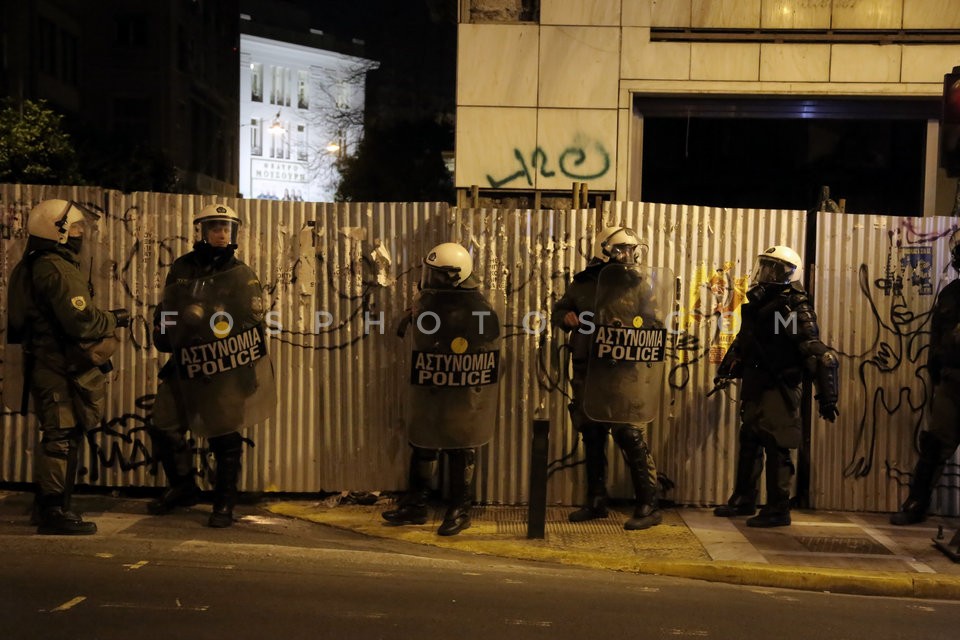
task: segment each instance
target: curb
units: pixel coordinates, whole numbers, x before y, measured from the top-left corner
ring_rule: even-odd
[[[603,552],[587,554],[548,547],[542,540],[442,538],[421,527],[391,527],[380,524],[376,526],[333,508],[318,508],[295,502],[274,502],[262,506],[272,513],[351,531],[371,537],[398,540],[411,543],[471,553],[515,559],[556,563],[590,568],[692,579],[739,585],[874,596],[905,597],[950,600],[960,600],[960,576],[936,574],[876,571],[726,562],[649,560]]]
[[[948,600],[960,600],[960,577],[939,575],[855,570],[838,570],[826,568],[789,566],[774,566],[752,563],[693,563],[671,562],[641,562],[639,572],[659,575],[697,579],[741,585],[781,588],[859,595],[926,598]]]

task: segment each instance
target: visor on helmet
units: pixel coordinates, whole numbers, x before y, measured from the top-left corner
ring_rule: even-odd
[[[225,247],[230,245],[237,246],[238,242],[239,223],[234,220],[221,218],[208,218],[199,221],[200,233],[201,240],[212,246],[219,247]]]
[[[607,248],[607,252],[609,255],[611,261],[624,264],[633,264],[637,261],[636,250],[638,245],[632,244],[619,244]]]
[[[440,267],[429,264],[425,259],[421,270],[420,289],[449,289],[456,288],[461,280],[460,274],[461,268],[453,266],[446,266]]]
[[[796,266],[768,256],[759,256],[754,269],[753,284],[768,284],[785,285],[790,283],[793,275],[796,270]]]

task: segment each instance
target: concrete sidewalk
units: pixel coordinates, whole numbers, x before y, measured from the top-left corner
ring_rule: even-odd
[[[262,504],[269,511],[374,536],[503,557],[554,562],[623,571],[691,578],[747,585],[790,588],[842,593],[960,600],[960,564],[954,563],[932,545],[940,524],[947,543],[960,523],[960,519],[934,517],[919,526],[895,527],[888,523],[889,514],[806,511],[794,511],[792,527],[757,529],[745,526],[745,518],[715,518],[710,509],[680,508],[665,510],[663,525],[635,533],[621,528],[632,510],[628,507],[612,510],[609,518],[574,524],[566,520],[573,507],[548,507],[545,539],[527,539],[527,507],[479,506],[472,509],[473,526],[453,538],[435,535],[444,511],[440,506],[432,510],[432,521],[420,526],[391,526],[379,516],[394,503],[382,497],[376,505],[338,504],[334,501],[272,501]]]

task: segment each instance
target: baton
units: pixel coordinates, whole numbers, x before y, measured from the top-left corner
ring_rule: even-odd
[[[708,398],[716,393],[725,389],[730,386],[732,381],[729,379],[724,379],[719,383],[715,384],[715,385],[708,393],[707,391],[706,397]]]

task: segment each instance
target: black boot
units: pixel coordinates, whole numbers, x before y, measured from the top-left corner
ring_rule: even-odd
[[[771,445],[766,447],[767,461],[766,487],[767,491],[767,503],[760,511],[758,515],[747,520],[746,524],[751,527],[767,528],[791,525],[790,508],[790,497],[791,481],[794,474],[794,468],[789,449],[782,448]]]
[[[608,499],[606,495],[594,496],[590,497],[588,504],[574,511],[568,515],[568,520],[575,523],[608,517],[609,512],[608,507]]]
[[[237,501],[239,476],[241,471],[242,439],[238,432],[210,438],[210,447],[214,454],[216,465],[216,473],[213,508],[207,525],[214,528],[224,528],[233,525],[233,511]]]
[[[450,497],[452,504],[447,510],[437,533],[442,536],[452,536],[471,526],[471,520],[469,511],[472,504],[472,490],[475,471],[475,460],[476,454],[474,449],[449,450],[448,457],[450,464]]]
[[[584,448],[587,489],[587,504],[569,514],[568,520],[575,523],[608,517],[608,498],[605,485],[607,466],[606,450],[607,438],[607,430],[595,424],[589,424],[584,426],[582,433]]]
[[[614,438],[623,453],[626,464],[630,473],[636,500],[634,515],[624,523],[624,530],[644,530],[662,523],[662,513],[658,508],[656,471],[652,467],[652,460],[641,430],[632,426],[624,426],[615,431]]]
[[[79,463],[80,447],[82,443],[82,429],[76,428],[68,431],[65,470],[63,480],[63,492],[39,495],[36,501],[38,513],[37,533],[43,535],[91,535],[97,532],[96,523],[84,521],[80,515],[69,510]]]
[[[920,432],[920,456],[915,467],[910,484],[910,490],[907,498],[896,513],[892,514],[890,518],[891,524],[900,526],[914,524],[925,521],[930,504],[933,489],[938,479],[942,466],[940,452],[941,448],[937,439],[928,432]]]
[[[434,474],[434,470],[438,454],[438,451],[413,447],[408,468],[408,492],[400,499],[397,508],[382,512],[381,517],[389,523],[397,525],[420,525],[426,523],[428,515],[428,508],[427,504],[430,496],[430,484]]]
[[[85,521],[78,515],[64,508],[65,501],[64,495],[44,495],[39,498],[39,519],[37,533],[43,535],[90,535],[97,533],[97,527],[95,523]]]
[[[759,514],[751,518],[746,521],[747,526],[758,528],[768,528],[786,526],[791,525],[791,518],[789,510],[776,509],[765,506],[761,509]]]
[[[624,525],[624,530],[644,530],[660,524],[662,521],[662,511],[660,511],[655,501],[650,504],[638,504],[635,508],[633,516]]]
[[[759,482],[763,469],[763,451],[760,444],[745,429],[741,428],[736,469],[736,478],[734,492],[725,505],[718,506],[714,510],[714,515],[718,517],[751,516],[756,513],[756,503],[759,490]]]
[[[192,454],[189,443],[179,432],[167,432],[151,431],[154,448],[154,454],[159,460],[167,477],[169,485],[158,498],[148,503],[147,510],[151,515],[164,515],[179,507],[187,507],[196,505],[200,497],[200,490],[196,483],[192,461]]]
[[[410,492],[399,502],[397,508],[392,510],[384,511],[381,515],[383,519],[392,524],[401,525],[420,525],[426,523],[428,515],[427,501],[428,497],[428,492]]]
[[[195,481],[191,478],[186,480],[179,479],[163,491],[160,497],[148,503],[147,508],[148,512],[153,515],[164,515],[179,507],[188,507],[196,505],[199,501],[201,492]]]
[[[716,517],[730,517],[747,515],[752,517],[756,512],[756,496],[743,496],[735,493],[729,500],[727,504],[716,507],[713,512]]]

